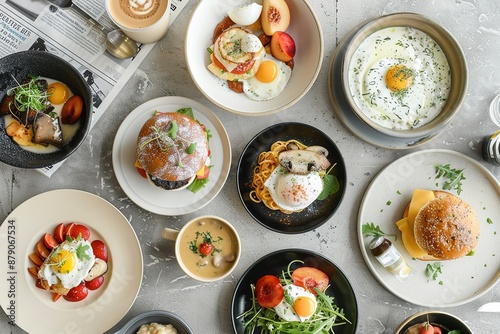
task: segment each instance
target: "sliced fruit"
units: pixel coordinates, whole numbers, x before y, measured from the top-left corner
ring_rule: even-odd
[[[271,308],[276,306],[280,303],[283,298],[284,294],[284,290],[280,282],[278,277],[271,275],[265,275],[258,280],[256,284],[255,291],[256,296],[258,304],[262,307],[267,308]]]
[[[45,233],[43,237],[43,240],[44,244],[48,250],[51,250],[59,246],[59,243],[54,236],[48,233]]]
[[[85,283],[82,282],[77,286],[69,290],[68,294],[64,296],[64,299],[71,302],[77,302],[82,300],[86,298],[88,294],[88,289],[85,284]]]
[[[56,302],[61,296],[61,294],[57,293],[54,292],[53,295],[53,302]]]
[[[64,223],[60,223],[55,229],[54,234],[55,239],[60,243],[62,243],[63,242],[65,238],[64,231],[64,227],[65,227]]]
[[[327,275],[322,271],[318,269],[311,267],[300,267],[293,271],[292,278],[293,284],[304,288],[312,293],[315,293],[314,288],[324,291],[327,287],[329,283],[329,279]]]
[[[102,276],[99,276],[90,281],[86,282],[86,287],[90,290],[96,290],[100,288],[103,285],[104,281],[104,276],[100,275]]]
[[[95,262],[89,271],[87,275],[84,280],[88,282],[93,280],[98,277],[103,275],[107,272],[108,268],[108,266],[106,262],[102,259],[98,258],[97,257]]]
[[[63,240],[65,240],[67,236],[70,236],[71,230],[76,224],[74,222],[70,222],[72,223],[69,223],[64,226],[63,235]]]
[[[272,35],[271,44],[271,50],[273,57],[284,62],[288,62],[288,61],[292,60],[296,52],[296,48],[295,43],[292,37],[288,33],[281,31],[277,31]]]
[[[42,238],[37,244],[35,248],[36,253],[39,257],[42,260],[46,259],[50,253],[50,252],[44,244],[44,242]]]
[[[83,101],[81,97],[77,95],[74,95],[68,99],[63,106],[61,113],[61,120],[63,124],[73,124],[77,122],[80,118],[83,110]]]
[[[103,260],[106,262],[108,262],[108,251],[106,246],[103,241],[99,240],[95,240],[91,242],[91,246],[95,257]]]
[[[33,253],[32,253],[28,256],[31,261],[35,266],[39,267],[43,264],[43,260],[41,259],[40,258],[36,252],[35,252]]]
[[[84,225],[79,224],[75,224],[69,232],[69,235],[74,239],[75,239],[80,235],[84,240],[88,240],[90,237],[90,230]]]
[[[285,0],[264,0],[262,5],[263,7],[261,17],[262,30],[269,36],[271,36],[277,31],[285,31],[288,27],[290,23],[290,13],[289,8]]]
[[[39,269],[36,267],[28,267],[28,271],[30,275],[36,278],[38,278],[38,273]]]

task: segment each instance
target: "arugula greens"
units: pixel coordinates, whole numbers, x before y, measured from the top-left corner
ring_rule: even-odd
[[[374,237],[385,236],[389,236],[397,238],[397,235],[393,234],[387,234],[380,229],[379,225],[376,225],[372,222],[368,223],[366,223],[362,225],[362,233],[364,237],[368,237],[370,236]]]
[[[245,329],[245,333],[254,333],[258,328],[261,334],[275,334],[279,333],[296,334],[311,334],[315,333],[320,334],[335,333],[333,328],[351,322],[345,317],[344,310],[335,304],[334,298],[315,288],[317,304],[317,309],[310,319],[304,322],[292,321],[292,322],[281,319],[276,313],[274,308],[263,308],[258,305],[255,293],[255,285],[251,283],[251,307],[242,314],[237,317],[237,319],[243,319]],[[290,265],[295,262],[303,262],[296,260],[290,263],[286,272],[282,271],[280,279],[282,285],[291,284],[291,280]]]
[[[442,190],[456,190],[457,194],[460,195],[462,188],[462,181],[466,179],[463,173],[464,169],[455,169],[450,166],[450,164],[444,165],[435,165],[436,175],[435,179],[442,178],[448,179],[443,182]]]

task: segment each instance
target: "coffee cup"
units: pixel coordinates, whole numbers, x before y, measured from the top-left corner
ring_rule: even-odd
[[[187,223],[179,230],[164,228],[162,234],[163,238],[170,240],[175,240],[175,255],[179,265],[187,275],[197,280],[205,282],[212,282],[223,278],[230,274],[234,269],[239,261],[241,250],[241,244],[239,236],[233,226],[228,222],[222,218],[208,215],[199,217],[192,220]]]
[[[170,0],[106,0],[106,9],[109,16],[114,23],[128,36],[138,42],[144,44],[153,43],[161,39],[166,33],[169,26],[170,12]]]

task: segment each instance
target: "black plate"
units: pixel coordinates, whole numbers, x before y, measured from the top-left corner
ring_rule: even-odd
[[[251,291],[250,284],[255,284],[259,278],[267,274],[279,276],[292,260],[303,260],[304,264],[291,265],[293,270],[300,266],[305,266],[314,267],[326,273],[330,279],[330,287],[324,292],[328,295],[333,296],[337,306],[344,309],[346,318],[350,320],[352,324],[347,324],[335,327],[335,334],[355,334],[358,321],[357,303],[355,295],[351,285],[342,270],[329,260],[318,253],[312,251],[301,249],[287,249],[274,252],[261,258],[250,267],[242,276],[238,282],[234,291],[231,303],[231,319],[234,332],[238,334],[244,334],[244,328],[242,320],[236,318],[251,307]],[[261,330],[257,330],[254,334],[259,334]]]
[[[154,310],[142,313],[136,316],[126,323],[116,334],[135,334],[139,330],[142,325],[149,324],[155,322],[161,324],[170,324],[176,329],[179,334],[192,334],[192,331],[185,321],[175,314],[167,311],[161,310]]]
[[[243,151],[237,167],[237,183],[239,196],[246,209],[254,219],[264,226],[276,232],[292,234],[307,232],[325,223],[335,212],[341,203],[346,187],[346,171],[343,158],[335,143],[323,132],[309,125],[299,123],[287,122],[271,126],[258,133],[247,145]],[[317,200],[300,212],[289,214],[271,210],[261,203],[256,203],[250,199],[249,194],[252,189],[253,172],[257,163],[259,154],[264,151],[268,151],[273,143],[277,141],[285,141],[295,139],[308,146],[317,145],[325,147],[329,152],[328,159],[332,164],[337,163],[330,173],[336,176],[340,184],[340,188],[338,192],[321,201]]]
[[[63,82],[70,88],[75,95],[81,95],[83,102],[83,111],[80,121],[80,126],[75,135],[69,143],[56,152],[43,154],[30,152],[23,149],[6,134],[6,128],[4,118],[0,117],[0,161],[15,167],[28,168],[37,168],[48,167],[69,157],[81,144],[90,130],[92,115],[92,96],[90,88],[81,74],[68,62],[56,55],[41,51],[23,51],[0,58],[0,102],[8,89],[17,86],[14,76],[19,83],[23,81],[31,75],[43,76]]]

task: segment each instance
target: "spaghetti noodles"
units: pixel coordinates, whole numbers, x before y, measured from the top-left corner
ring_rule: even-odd
[[[252,184],[253,189],[250,193],[250,199],[257,203],[262,203],[271,210],[278,210],[287,214],[294,212],[292,211],[284,210],[279,207],[272,198],[267,188],[264,184],[276,167],[279,167],[278,154],[282,151],[287,150],[287,145],[294,142],[301,150],[308,147],[296,140],[289,140],[287,141],[278,141],[272,144],[270,151],[266,151],[259,154],[257,166],[254,168],[254,172]]]

